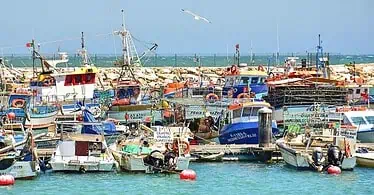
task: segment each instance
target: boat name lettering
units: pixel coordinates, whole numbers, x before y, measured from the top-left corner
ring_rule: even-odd
[[[229,137],[228,142],[232,142],[243,139],[247,138],[249,139],[258,137],[257,136],[257,134],[256,133],[248,134],[244,132],[240,132],[238,133],[230,134],[230,139]]]

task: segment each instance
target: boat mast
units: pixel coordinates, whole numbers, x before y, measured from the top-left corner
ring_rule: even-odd
[[[122,68],[121,73],[119,79],[120,80],[123,75],[126,71],[130,71],[130,75],[133,79],[137,80],[134,75],[133,73],[132,66],[136,65],[140,66],[141,64],[140,60],[138,55],[134,44],[130,33],[126,28],[125,23],[125,19],[124,10],[121,10],[122,14],[122,28],[120,31],[116,31],[114,32],[115,34],[120,36],[122,40],[122,49],[123,53],[122,58],[123,63],[119,62],[119,64]]]
[[[321,40],[321,36],[319,33],[318,38],[318,43],[316,55],[316,61],[317,75],[318,78],[318,72],[321,67],[323,74],[324,78],[328,77],[327,76],[326,68],[325,65],[325,61],[323,55],[323,47],[321,45],[322,41]]]
[[[81,32],[81,52],[83,63],[83,65],[89,65],[89,61],[86,48],[85,47],[84,32]]]
[[[35,42],[33,38],[31,43],[32,45],[32,56],[33,70],[33,77],[37,76],[36,75],[35,64],[35,57],[36,59],[35,52]]]

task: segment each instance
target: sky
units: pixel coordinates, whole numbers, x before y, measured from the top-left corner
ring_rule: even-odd
[[[120,9],[124,9],[127,28],[138,41],[134,41],[140,54],[149,44],[154,42],[159,45],[156,53],[163,54],[191,54],[195,53],[206,54],[233,52],[235,44],[240,44],[241,53],[249,53],[252,42],[253,53],[273,53],[277,51],[277,36],[279,40],[279,49],[281,53],[302,53],[315,51],[315,47],[318,43],[318,33],[322,38],[324,51],[333,53],[352,54],[374,54],[374,0],[238,0],[101,0],[66,0],[62,1],[46,0],[5,0],[2,4],[2,9],[0,13],[0,44],[1,52],[6,54],[29,53],[25,45],[33,38],[41,44],[42,53],[55,53],[59,48],[70,53],[76,53],[80,46],[80,32],[85,32],[87,49],[90,53],[107,54],[118,54],[120,50],[120,38],[109,34],[114,30],[121,28],[122,18]],[[181,12],[182,8],[196,13],[209,19],[212,23],[194,20],[192,16]]]

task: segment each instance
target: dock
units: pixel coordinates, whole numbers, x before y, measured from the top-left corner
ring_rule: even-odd
[[[206,145],[191,145],[191,156],[198,157],[194,160],[198,161],[200,156],[204,161],[204,156],[211,156],[217,154],[223,154],[222,158],[216,161],[252,161],[271,162],[275,161],[276,162],[282,160],[280,152],[277,148],[275,144],[271,144],[267,147],[261,147],[257,144],[243,144],[238,145],[234,144],[230,145],[210,144]]]

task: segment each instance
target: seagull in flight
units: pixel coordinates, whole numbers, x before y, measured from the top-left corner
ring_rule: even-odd
[[[210,23],[212,22],[207,19],[192,12],[188,10],[182,9],[180,10],[183,12],[189,14],[193,16],[195,20],[202,20],[208,23]]]

